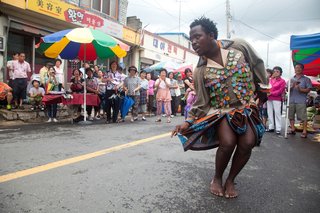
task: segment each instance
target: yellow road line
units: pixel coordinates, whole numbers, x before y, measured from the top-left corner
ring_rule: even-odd
[[[110,153],[135,146],[145,143],[150,142],[154,140],[166,137],[170,135],[172,133],[167,133],[159,135],[135,141],[117,146],[90,153],[58,161],[39,166],[28,169],[15,172],[0,176],[0,183],[1,183],[13,180],[19,178],[27,176],[46,171],[56,168],[75,163],[93,158]]]

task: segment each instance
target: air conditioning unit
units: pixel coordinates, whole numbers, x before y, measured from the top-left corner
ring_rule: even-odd
[[[5,37],[4,36],[0,36],[0,51],[2,51],[2,53],[5,49]]]

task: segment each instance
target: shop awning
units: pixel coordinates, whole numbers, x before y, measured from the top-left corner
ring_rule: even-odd
[[[320,33],[315,33],[317,34],[303,35],[292,35],[291,37],[290,44],[290,48],[292,51],[292,59],[294,64],[299,63],[303,64],[305,68],[304,70],[304,74],[307,75],[312,76],[316,76],[320,74]]]

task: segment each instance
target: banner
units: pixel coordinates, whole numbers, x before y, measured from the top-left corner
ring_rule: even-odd
[[[96,29],[100,30],[105,33],[118,38],[123,38],[123,26],[115,22],[102,18],[83,9],[79,8],[74,5],[70,4],[60,0],[28,0],[26,8],[29,10],[48,16],[64,21],[78,25],[83,27],[87,27]]]

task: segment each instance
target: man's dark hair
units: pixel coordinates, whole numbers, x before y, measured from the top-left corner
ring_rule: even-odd
[[[298,65],[301,66],[302,69],[304,69],[304,65],[301,63],[296,62],[294,66],[294,67]]]
[[[13,56],[18,55],[19,55],[19,52],[13,52],[12,56],[13,54]]]
[[[201,25],[204,31],[208,34],[213,33],[214,35],[214,39],[217,39],[218,35],[218,31],[216,25],[213,21],[209,19],[204,16],[203,16],[199,18],[194,20],[190,25],[190,28],[192,28],[198,25]]]
[[[19,55],[20,56],[22,54],[26,55],[25,54],[24,52],[20,52]]]

